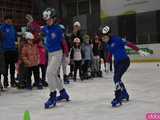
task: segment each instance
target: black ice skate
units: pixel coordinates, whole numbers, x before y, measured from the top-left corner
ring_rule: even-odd
[[[115,98],[113,99],[111,103],[112,105],[112,107],[118,107],[122,105],[121,98],[121,90],[116,90],[115,93]]]

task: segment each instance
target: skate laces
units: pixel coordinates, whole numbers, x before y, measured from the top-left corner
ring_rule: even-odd
[[[123,89],[120,84],[120,82],[117,82],[115,85],[115,89],[118,90],[123,90]]]

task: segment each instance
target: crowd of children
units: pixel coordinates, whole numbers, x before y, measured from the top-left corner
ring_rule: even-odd
[[[72,78],[76,83],[78,74],[81,81],[95,77],[103,77],[102,73],[101,64],[103,60],[105,72],[112,71],[112,54],[114,57],[114,75],[113,79],[116,87],[115,94],[115,98],[111,101],[113,108],[122,104],[123,100],[129,100],[129,95],[122,80],[121,79],[123,75],[127,70],[130,64],[130,61],[125,49],[125,45],[126,46],[130,47],[136,51],[141,55],[145,56],[149,54],[149,53],[143,51],[130,42],[128,42],[120,37],[114,36],[111,33],[111,28],[107,26],[104,27],[98,35],[98,33],[90,37],[89,34],[82,34],[81,29],[81,25],[79,21],[74,22],[73,27],[73,31],[70,36],[67,36],[64,25],[56,23],[57,17],[55,9],[51,8],[47,8],[43,13],[43,18],[46,24],[43,28],[35,21],[31,15],[26,15],[26,19],[28,20],[27,27],[27,32],[22,32],[21,36],[16,48],[15,42],[17,38],[15,29],[12,23],[11,17],[6,16],[4,24],[0,25],[0,56],[1,60],[0,75],[3,74],[3,84],[0,78],[0,91],[9,86],[8,74],[8,70],[10,70],[10,87],[16,87],[20,89],[25,89],[32,90],[33,86],[38,89],[42,89],[49,86],[50,91],[49,98],[45,103],[45,108],[50,108],[56,106],[56,102],[63,100],[69,101],[70,97],[63,84],[69,84]],[[63,71],[63,81],[61,78],[60,69],[62,65]],[[70,65],[70,72],[71,73],[67,74],[67,65]],[[17,73],[17,79],[15,79],[15,73]],[[59,96],[57,96],[57,92],[59,92]],[[32,80],[32,73],[34,78]],[[79,74],[76,73],[79,71]]]
[[[79,71],[79,76],[80,80],[83,80],[95,77],[102,77],[101,65],[102,59],[106,62],[107,55],[106,51],[103,47],[104,45],[102,41],[98,35],[96,34],[93,38],[92,36],[93,40],[88,34],[81,34],[81,26],[80,22],[76,21],[73,25],[73,31],[70,36],[66,36],[65,31],[65,27],[62,25],[58,26],[63,30],[65,38],[63,38],[65,42],[63,46],[62,68],[63,72],[63,79],[65,84],[69,84],[72,78],[75,82],[77,79],[77,71]],[[26,17],[29,21],[27,25],[28,27],[29,32],[25,32],[21,38],[18,43],[17,52],[18,50],[18,58],[16,64],[16,68],[15,70],[17,74],[15,80],[15,86],[22,89],[26,88],[27,89],[32,89],[33,87],[37,87],[38,89],[42,89],[43,87],[47,87],[48,85],[46,78],[46,73],[48,61],[48,52],[45,46],[44,45],[44,38],[43,40],[41,36],[37,37],[39,32],[40,27],[33,19],[31,15],[27,15]],[[3,79],[3,85],[1,80],[0,85],[1,89],[9,87],[8,80]],[[67,66],[70,65],[70,72],[71,73],[67,74]],[[32,80],[32,73],[33,75],[34,80]],[[7,85],[5,84],[6,82],[7,80]]]

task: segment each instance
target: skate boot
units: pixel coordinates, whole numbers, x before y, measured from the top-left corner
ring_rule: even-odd
[[[129,95],[122,81],[120,84],[120,85],[122,89],[121,94],[121,101],[129,101]]]
[[[76,82],[77,80],[77,78],[75,77],[73,77],[73,81]]]
[[[113,99],[111,103],[112,105],[112,107],[118,107],[122,105],[121,98],[121,90],[116,90],[115,93],[115,98]]]
[[[35,87],[36,87],[36,83],[34,82],[32,86]]]
[[[56,106],[56,91],[50,93],[50,97],[46,103],[44,105],[45,109],[47,109],[52,108]]]
[[[102,71],[98,71],[97,74],[98,77],[102,77]]]
[[[57,98],[56,96],[56,101],[62,101],[63,100],[70,101],[69,98],[69,96],[65,89],[62,89],[60,92],[60,94]]]
[[[127,89],[123,89],[121,93],[121,101],[129,101],[129,95],[127,91],[125,90]]]
[[[36,80],[35,83],[35,87],[38,87],[36,88],[40,90],[43,89],[42,81],[40,80]]]
[[[80,74],[80,80],[83,81],[86,79],[85,75],[84,74]]]
[[[48,87],[48,82],[47,84],[46,80],[42,80],[42,84],[44,87]]]
[[[12,87],[16,87],[16,84],[15,79],[12,75],[11,78],[11,84],[10,82],[11,86]]]
[[[3,91],[3,87],[0,79],[0,91]]]
[[[17,88],[20,89],[25,89],[26,88],[26,84],[25,81],[19,81],[21,82],[17,83]]]
[[[8,88],[9,84],[8,83],[8,78],[5,74],[4,77],[4,81],[3,82],[4,88]]]
[[[91,75],[93,78],[96,77],[96,73],[97,72],[93,71],[92,70]]]
[[[69,84],[71,82],[68,80],[68,76],[66,75],[63,76],[64,80],[64,84]]]
[[[6,78],[3,83],[4,84],[4,88],[7,88],[9,86],[8,81]]]
[[[73,77],[73,73],[71,71],[68,76],[71,80]]]
[[[30,85],[26,85],[26,89],[28,90],[32,90],[33,87]]]
[[[43,86],[40,82],[37,86],[37,89],[41,90],[42,88],[43,90]]]

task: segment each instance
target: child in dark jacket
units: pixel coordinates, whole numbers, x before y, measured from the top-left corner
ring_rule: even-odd
[[[94,40],[93,47],[93,57],[94,55],[93,60],[93,74],[92,75],[96,77],[102,77],[101,64],[101,52],[102,50],[101,41],[98,35],[96,35]]]
[[[75,63],[74,64],[74,81],[78,80],[76,79],[77,75],[77,71],[79,68],[79,72],[80,78],[82,81],[81,77],[82,71],[81,73],[81,68],[83,57],[83,53],[80,42],[80,40],[78,37],[74,39],[74,45],[71,51],[71,56],[70,54],[71,62]]]
[[[46,81],[46,74],[48,59],[48,54],[46,48],[44,46],[43,41],[40,41],[38,44],[39,59],[39,67],[41,71],[42,75],[41,80],[42,84],[44,87],[48,87],[48,83]]]

